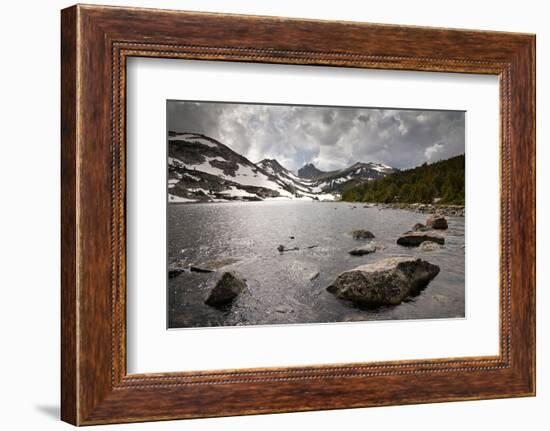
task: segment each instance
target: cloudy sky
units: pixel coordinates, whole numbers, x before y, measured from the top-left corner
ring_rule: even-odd
[[[278,105],[257,105],[224,103],[167,101],[168,130],[205,134],[221,142],[253,162],[266,158],[276,158],[284,167],[295,171],[306,163],[313,163],[321,170],[332,170],[346,167],[356,162],[377,162],[404,169],[465,153],[465,114],[460,111],[435,111],[329,107]]]

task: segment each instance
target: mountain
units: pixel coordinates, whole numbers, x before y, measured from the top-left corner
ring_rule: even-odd
[[[334,198],[323,193],[320,195],[323,190],[318,190],[318,188],[310,183],[296,176],[292,172],[280,165],[278,161],[274,159],[265,159],[257,163],[257,165],[269,174],[277,178],[280,182],[285,184],[290,192],[313,199],[318,199],[333,200]]]
[[[233,200],[242,200],[259,201],[269,199],[327,199],[334,200],[334,194],[319,194],[300,184],[297,177],[275,162],[256,165],[220,142],[204,135],[193,133],[182,133],[170,131],[168,139],[168,185],[170,202],[205,202]]]
[[[401,171],[388,175],[381,179],[357,185],[348,184],[343,191],[342,199],[348,201],[377,202],[390,203],[394,202],[403,203],[419,203],[464,204],[465,196],[465,156],[461,155],[445,160],[436,162],[432,164],[424,164],[412,169]]]
[[[323,175],[324,174],[326,174],[326,172],[320,170],[315,167],[313,163],[308,163],[310,164],[306,164],[301,168],[299,169],[297,173],[300,178],[309,179],[313,179]]]
[[[327,172],[315,179],[300,178],[273,159],[265,159],[255,164],[218,141],[202,134],[169,131],[168,140],[168,185],[170,202],[211,202],[233,200],[242,200],[257,201],[274,199],[295,200],[334,200],[339,198],[340,189],[350,181],[356,182],[379,178],[395,170],[387,166],[371,163],[357,163],[350,167],[339,171]]]
[[[370,162],[366,163],[362,162],[357,162],[351,166],[341,170],[329,172],[319,177],[315,178],[312,183],[316,190],[322,190],[326,192],[340,192],[349,181],[355,184],[382,178],[390,174],[397,172],[398,170],[389,166],[382,164]]]

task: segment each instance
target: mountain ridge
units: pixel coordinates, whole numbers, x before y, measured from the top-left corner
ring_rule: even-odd
[[[168,199],[170,203],[191,202],[217,202],[235,200],[255,201],[270,200],[339,200],[342,187],[350,181],[366,181],[379,178],[397,170],[388,166],[371,162],[358,162],[347,168],[338,171],[324,172],[319,177],[308,179],[302,178],[285,168],[275,159],[263,159],[255,164],[217,140],[199,133],[168,131]]]

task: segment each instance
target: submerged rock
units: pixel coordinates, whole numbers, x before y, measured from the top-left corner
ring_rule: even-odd
[[[441,249],[441,245],[438,244],[438,243],[431,241],[426,241],[421,244],[420,243],[419,249],[423,251],[433,251]]]
[[[352,255],[356,256],[360,256],[368,254],[373,253],[377,250],[377,246],[375,243],[371,242],[366,245],[355,248],[349,251],[349,254]]]
[[[418,246],[422,243],[426,241],[430,241],[435,242],[439,244],[444,244],[445,240],[442,236],[437,233],[433,232],[421,231],[411,231],[402,234],[397,240],[397,244],[407,246]]]
[[[290,308],[286,307],[278,307],[274,309],[275,312],[283,314],[292,313],[294,313],[294,310]]]
[[[327,289],[331,293],[340,298],[361,304],[374,305],[397,305],[410,295],[416,293],[428,284],[440,271],[440,267],[424,260],[410,256],[386,258],[370,264],[364,265],[342,273],[336,279]]]
[[[355,230],[351,232],[351,234],[354,240],[370,239],[375,238],[375,235],[371,232],[367,230]]]
[[[449,302],[449,298],[447,296],[439,294],[434,294],[433,296],[432,294],[432,299],[440,303],[445,303]]]
[[[230,272],[225,272],[208,295],[205,301],[206,304],[215,307],[227,304],[233,301],[247,286],[245,281],[239,278],[234,274]]]
[[[300,260],[297,258],[293,259],[285,264],[285,272],[284,279],[292,283],[297,283],[300,285],[313,280],[319,276],[321,269],[316,262],[311,261],[307,260]]]
[[[427,226],[433,229],[439,229],[443,230],[448,228],[448,224],[446,219],[443,215],[435,214],[428,218],[428,219],[426,223]]]
[[[213,272],[222,269],[222,268],[239,262],[240,258],[232,257],[216,257],[218,258],[209,259],[202,262],[193,266]]]

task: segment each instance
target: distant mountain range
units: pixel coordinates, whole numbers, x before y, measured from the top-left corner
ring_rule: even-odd
[[[220,142],[202,134],[169,131],[168,141],[168,182],[169,202],[210,202],[236,200],[258,201],[267,200],[332,200],[339,199],[340,193],[344,186],[381,178],[398,170],[384,164],[358,162],[347,168],[337,171],[325,172],[318,169],[312,164],[307,164],[299,170],[297,175],[285,168],[276,159],[264,159],[257,163],[252,162]]]

